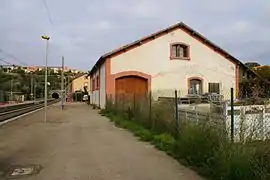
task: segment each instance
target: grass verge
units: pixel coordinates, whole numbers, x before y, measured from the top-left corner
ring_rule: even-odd
[[[190,167],[202,175],[210,179],[221,180],[270,180],[270,155],[269,146],[264,144],[260,146],[260,143],[254,144],[232,144],[227,137],[217,129],[206,124],[199,125],[189,124],[181,124],[181,134],[177,137],[175,137],[169,133],[163,133],[146,128],[144,125],[135,120],[128,120],[116,114],[106,110],[101,110],[100,114],[106,116],[119,127],[126,129],[130,131],[141,140],[149,142],[154,145],[158,149],[164,151],[169,155],[175,158],[182,164]]]

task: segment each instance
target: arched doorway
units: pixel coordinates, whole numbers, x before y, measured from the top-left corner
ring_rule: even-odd
[[[203,80],[200,78],[189,78],[188,81],[188,93],[191,94],[202,94],[203,92]]]
[[[126,76],[120,77],[115,79],[115,93],[117,94],[134,95],[146,95],[148,91],[148,80],[142,77],[136,76],[130,75],[132,76]]]

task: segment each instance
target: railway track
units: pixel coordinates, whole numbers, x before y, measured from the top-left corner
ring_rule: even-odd
[[[0,122],[2,122],[15,117],[25,114],[30,112],[44,107],[44,100],[40,100],[42,101],[38,101],[27,103],[21,104],[8,106],[4,107],[0,107]],[[50,105],[55,103],[59,101],[54,99],[53,99],[49,99],[47,104]]]

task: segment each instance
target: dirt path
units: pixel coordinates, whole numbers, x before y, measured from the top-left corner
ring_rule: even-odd
[[[69,105],[65,111],[61,111],[59,106],[49,107],[48,124],[43,124],[43,111],[33,114],[1,127],[0,132],[0,171],[10,165],[17,165],[40,164],[43,168],[38,175],[21,178],[28,180],[90,180],[202,180],[196,174],[180,165],[174,160],[146,143],[137,141],[129,132],[117,128],[104,117],[99,116],[97,111],[92,110],[89,106],[82,104]]]

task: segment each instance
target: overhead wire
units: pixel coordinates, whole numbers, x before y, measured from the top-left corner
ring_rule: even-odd
[[[19,63],[24,66],[30,66],[28,64],[18,59],[13,55],[12,54],[7,52],[0,48],[0,52],[1,52],[7,56],[11,58],[15,61]]]
[[[50,11],[47,4],[46,0],[43,0],[43,1],[46,11],[47,16],[49,21],[52,26],[53,24],[53,23]]]
[[[0,61],[1,61],[9,65],[13,65],[13,64],[1,58],[0,57]]]
[[[29,64],[24,62],[20,60],[10,53],[7,52],[1,48],[0,49],[0,53],[2,53],[11,58],[15,61],[23,66],[29,66]],[[46,0],[42,0],[45,7],[47,16],[49,21],[52,26],[53,24],[53,23],[49,8],[48,7]],[[2,58],[0,58],[1,61],[7,64],[12,65],[13,65],[13,64],[7,61]]]

